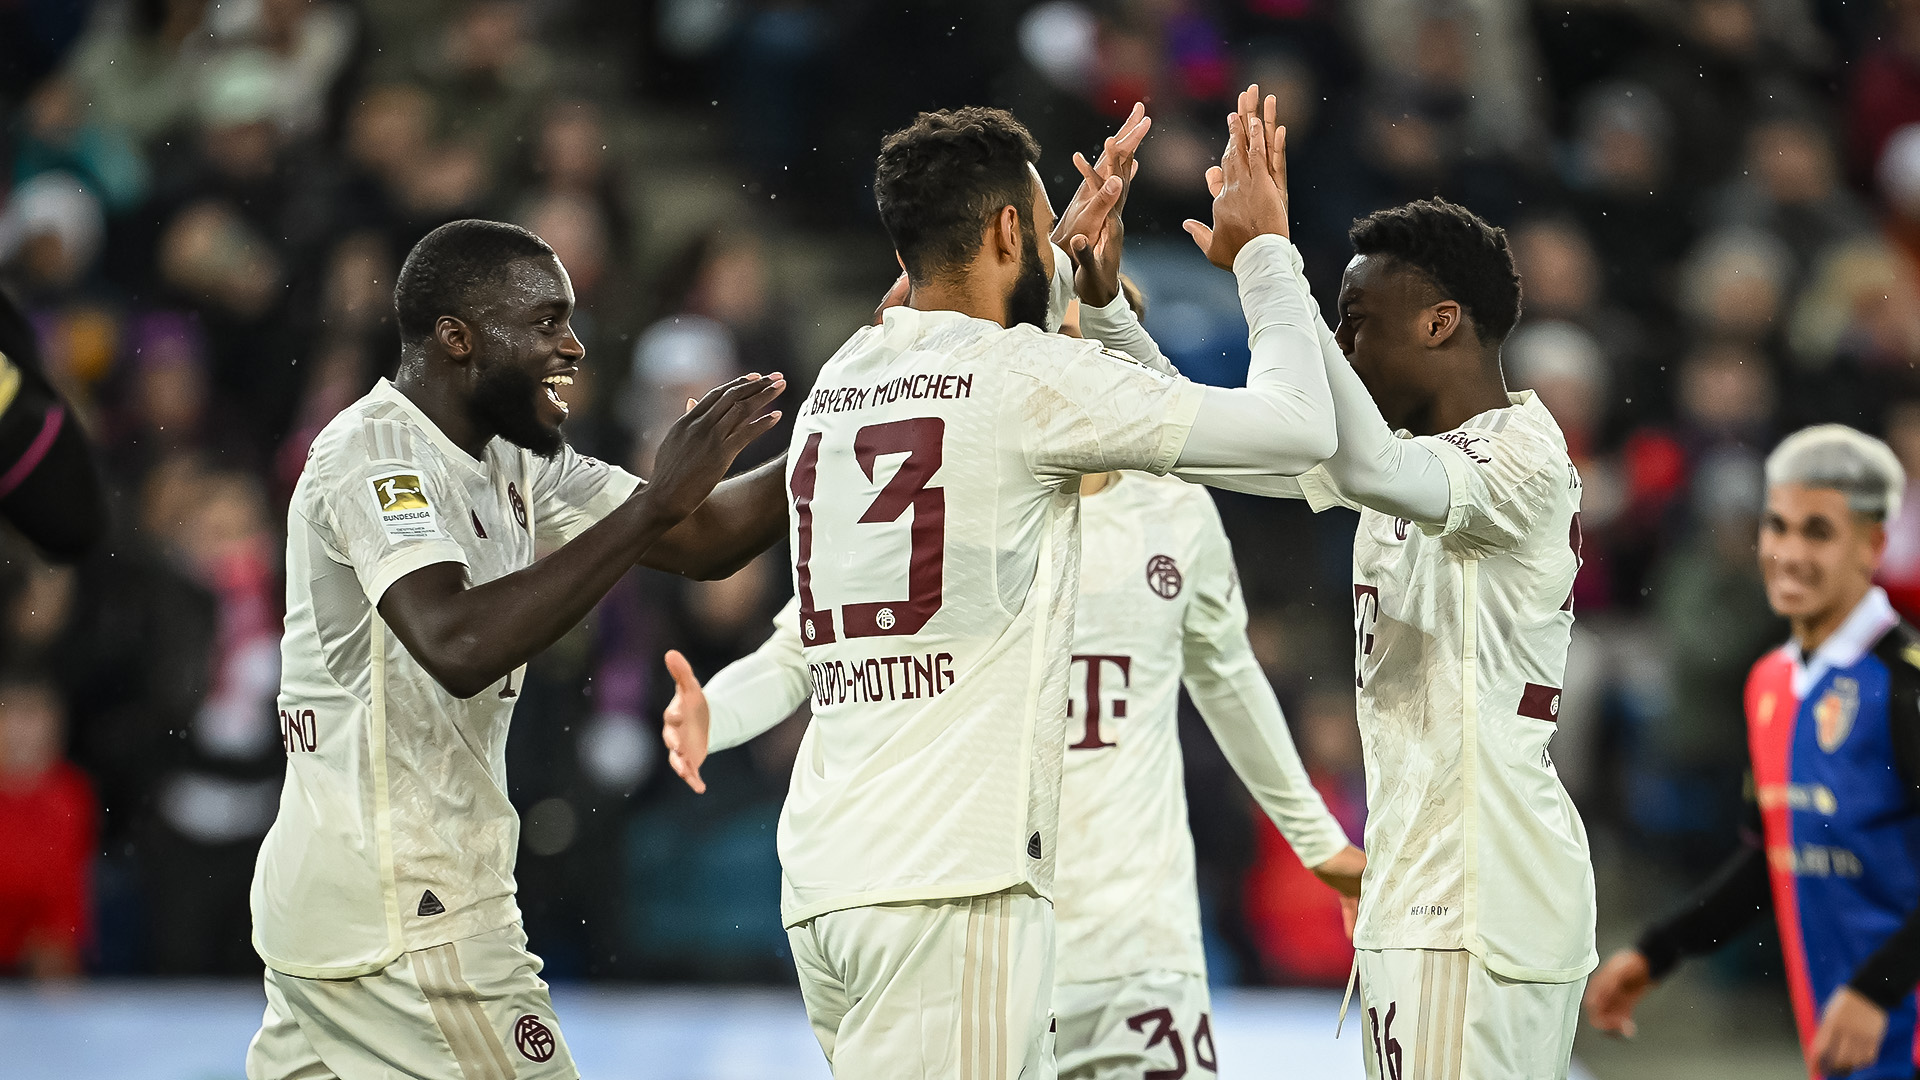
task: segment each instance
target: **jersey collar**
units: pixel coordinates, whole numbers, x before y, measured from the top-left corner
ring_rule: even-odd
[[[433,445],[441,449],[448,459],[462,464],[483,476],[487,473],[485,463],[475,458],[455,443],[409,398],[388,379],[382,376],[368,395],[387,401],[402,409]]]
[[[1900,620],[1883,589],[1873,586],[1838,629],[1814,652],[1810,661],[1804,657],[1798,642],[1789,640],[1785,651],[1793,663],[1792,688],[1796,698],[1803,698],[1829,671],[1853,666]]]

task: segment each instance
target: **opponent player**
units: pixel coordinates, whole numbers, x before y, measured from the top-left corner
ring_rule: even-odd
[[[67,563],[81,558],[106,532],[108,517],[99,471],[80,428],[43,371],[33,326],[5,292],[0,290],[0,514],[47,557]]]
[[[1904,487],[1904,472],[1888,446],[1848,427],[1823,424],[1785,439],[1766,461],[1767,504],[1759,538],[1759,558],[1771,607],[1790,620],[1792,639],[1753,666],[1746,701],[1759,822],[1733,857],[1673,916],[1647,929],[1635,947],[1614,954],[1594,976],[1585,1001],[1589,1019],[1599,1029],[1631,1035],[1637,1002],[1684,957],[1712,952],[1772,906],[1785,953],[1795,1016],[1810,1075],[1909,1080],[1917,1073],[1915,984],[1920,978],[1920,633],[1900,621],[1882,590],[1872,585]]]
[[[667,432],[652,484],[570,450],[559,432],[567,411],[554,389],[570,380],[584,351],[568,325],[575,301],[567,274],[546,244],[519,227],[470,219],[439,227],[416,245],[401,269],[394,299],[404,344],[400,372],[340,414],[316,439],[290,506],[280,717],[289,761],[280,812],[260,851],[252,892],[255,946],[266,964],[267,1011],[246,1059],[249,1080],[400,1075],[444,1079],[577,1076],[520,925],[513,875],[519,828],[504,777],[504,746],[525,663],[578,622],[636,561],[685,573],[721,573],[765,547],[785,519],[775,468],[716,485],[739,450],[779,419],[763,409],[785,385],[778,376],[749,376],[710,393]],[[536,544],[560,545],[536,563]]]
[[[837,1077],[1044,1075],[1053,1071],[1049,1010],[1054,945],[1050,907],[1078,552],[1078,477],[1126,468],[1162,473],[1180,464],[1257,473],[1304,471],[1333,451],[1330,405],[1307,300],[1285,240],[1285,193],[1268,160],[1265,130],[1235,113],[1210,257],[1237,270],[1252,335],[1248,388],[1222,391],[1154,373],[1089,343],[1044,332],[1054,251],[1040,241],[1053,226],[1031,135],[1004,111],[977,108],[926,114],[884,142],[875,176],[879,212],[912,283],[908,301],[853,337],[826,365],[795,426],[789,468],[797,626],[817,701],[782,814],[783,909],[810,1018]],[[1110,177],[1102,193],[1117,199],[1121,179]]]
[[[1342,280],[1337,335],[1319,327],[1339,432],[1339,450],[1325,465],[1280,486],[1240,482],[1234,486],[1306,497],[1316,510],[1340,504],[1361,510],[1353,554],[1357,702],[1368,780],[1367,866],[1355,939],[1370,1077],[1560,1078],[1567,1074],[1582,982],[1595,965],[1592,873],[1584,829],[1548,757],[1569,643],[1572,583],[1578,566],[1580,482],[1555,421],[1531,392],[1507,393],[1499,346],[1518,318],[1520,289],[1504,234],[1457,205],[1428,199],[1371,214],[1350,231],[1356,252]]]

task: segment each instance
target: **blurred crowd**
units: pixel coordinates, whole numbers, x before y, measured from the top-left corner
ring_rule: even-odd
[[[284,730],[276,706],[284,507],[314,433],[396,362],[390,293],[400,257],[434,225],[468,215],[518,221],[553,244],[573,278],[587,363],[568,396],[574,445],[641,471],[684,397],[747,370],[786,370],[801,389],[852,324],[824,327],[796,302],[842,281],[870,309],[892,274],[870,204],[870,168],[879,138],[925,108],[984,102],[1012,108],[1041,138],[1057,206],[1072,186],[1067,154],[1095,148],[1137,99],[1156,117],[1128,213],[1129,256],[1148,295],[1148,329],[1197,378],[1244,375],[1244,343],[1230,282],[1193,254],[1177,223],[1207,211],[1203,175],[1235,88],[1255,79],[1280,98],[1295,230],[1323,305],[1335,294],[1353,217],[1438,192],[1508,228],[1524,283],[1524,316],[1504,352],[1512,385],[1538,390],[1561,423],[1585,481],[1575,646],[1554,757],[1602,850],[1677,869],[1704,865],[1733,841],[1746,758],[1738,692],[1748,663],[1785,634],[1767,610],[1752,560],[1763,453],[1800,424],[1835,419],[1883,434],[1920,478],[1920,0],[938,0],[906,6],[855,0],[100,0],[0,0],[0,280],[31,312],[52,371],[99,447],[116,492],[113,539],[76,569],[51,568],[9,543],[0,572],[0,967],[27,973],[255,973],[245,902],[254,853],[278,803]],[[779,550],[725,582],[691,583],[638,570],[531,670],[508,752],[524,824],[519,880],[532,944],[558,976],[786,980],[772,831],[805,714],[708,765],[709,795],[694,797],[660,764],[661,652],[677,646],[705,676],[759,643],[790,587]],[[1365,804],[1350,691],[1349,517],[1221,495],[1253,610],[1251,629],[1316,783],[1357,838]],[[1228,981],[1340,983],[1349,965],[1336,907],[1255,811],[1195,719],[1186,763],[1213,969]],[[1890,542],[1885,584],[1904,610],[1920,615],[1920,498],[1911,498]],[[684,157],[730,195],[707,220],[656,194]],[[845,267],[824,286],[780,267],[824,263]],[[761,461],[785,447],[777,431],[748,452]]]

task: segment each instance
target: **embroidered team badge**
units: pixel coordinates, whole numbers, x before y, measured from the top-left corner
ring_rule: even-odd
[[[1843,744],[1850,732],[1855,720],[1859,705],[1859,686],[1857,680],[1836,676],[1827,692],[1814,707],[1817,743],[1823,751],[1831,754]]]
[[[368,483],[375,500],[382,526],[391,542],[439,537],[443,535],[418,474],[399,473],[370,479]]]
[[[535,1014],[525,1014],[517,1020],[513,1029],[513,1035],[516,1046],[525,1057],[534,1062],[545,1062],[551,1059],[556,1049],[556,1040],[551,1030]]]
[[[1146,566],[1146,579],[1149,586],[1157,595],[1166,600],[1172,600],[1178,596],[1183,586],[1183,577],[1174,559],[1166,555],[1153,555]]]
[[[527,513],[525,504],[514,483],[509,482],[507,489],[510,504],[518,524],[523,530],[527,527]]]

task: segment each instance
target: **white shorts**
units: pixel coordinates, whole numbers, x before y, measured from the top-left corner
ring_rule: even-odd
[[[1367,1075],[1372,1080],[1559,1080],[1567,1077],[1585,978],[1562,984],[1512,981],[1488,971],[1480,959],[1465,950],[1357,950],[1360,1021]]]
[[[1050,1003],[1054,943],[1052,904],[1029,891],[1017,890],[976,897],[867,906],[825,913],[788,930],[803,998],[813,1030],[838,1080],[1053,1080],[1054,1072]]]
[[[527,950],[523,929],[518,925],[403,955],[382,971],[358,978],[333,980],[299,978],[268,969],[265,978],[267,1005],[262,1025],[247,1050],[247,1080],[381,1080],[395,1076],[439,1080],[575,1080],[579,1077],[554,1016],[547,985],[538,976],[543,962]]]
[[[1145,1076],[1202,1076],[1217,1072],[1217,1059],[1211,1030],[1209,989],[1203,975],[1168,971],[1152,971],[1107,980],[1057,985],[1053,999],[1058,1028],[1055,1048],[1061,1080],[1140,1080]]]

